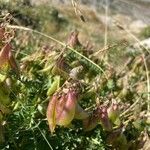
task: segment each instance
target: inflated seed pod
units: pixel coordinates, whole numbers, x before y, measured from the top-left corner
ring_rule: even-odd
[[[12,53],[11,48],[12,50],[10,43],[7,43],[7,45],[6,43],[0,52],[0,69],[7,70],[8,68],[9,65],[12,69],[14,69],[18,74],[19,70],[19,69],[15,59]]]
[[[60,76],[55,76],[54,79],[53,83],[52,83],[47,92],[48,97],[49,96],[55,93],[55,91],[59,88],[60,82]]]
[[[56,110],[56,122],[59,120],[64,109],[67,98],[65,94],[61,95],[61,96],[58,100],[56,108],[55,112]]]
[[[57,125],[65,126],[69,125],[74,118],[76,105],[77,103],[77,95],[75,91],[73,90],[69,90],[67,94],[64,99],[65,103],[64,105],[63,103],[63,109],[60,113],[60,110],[59,113],[56,114],[57,118],[56,116],[57,120]],[[57,108],[56,109],[57,111]]]
[[[75,91],[73,90],[69,90],[66,96],[65,94],[60,96],[59,98],[58,95],[56,95],[52,96],[52,97],[49,103],[47,110],[47,117],[49,125],[51,132],[55,132],[54,131],[56,125],[64,126],[68,126],[74,118],[75,114],[75,110],[77,102],[77,95]]]
[[[15,71],[18,76],[19,74],[19,72],[20,70],[15,58],[10,50],[8,57],[9,57],[9,61],[8,61],[11,68]]]
[[[0,52],[0,69],[4,69],[4,68],[8,67],[9,55],[11,48],[10,44],[6,44],[2,49]]]
[[[49,126],[51,133],[53,133],[55,129],[56,123],[56,107],[58,99],[58,95],[53,95],[50,101],[49,102],[46,114]]]
[[[68,73],[70,69],[69,65],[67,64],[63,56],[57,60],[54,65],[51,71],[52,75],[60,75],[65,78],[68,78]]]
[[[113,103],[114,104],[110,104],[112,105],[107,109],[108,117],[111,121],[113,123],[115,123],[116,120],[119,119],[119,114],[120,114],[119,110],[118,105]]]
[[[107,108],[104,106],[100,107],[98,109],[99,118],[101,126],[102,124],[103,129],[107,131],[111,131],[112,129],[112,125],[108,117]]]

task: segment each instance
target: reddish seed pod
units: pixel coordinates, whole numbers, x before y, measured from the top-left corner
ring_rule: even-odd
[[[75,91],[73,90],[69,90],[66,96],[65,94],[60,97],[57,96],[59,95],[54,95],[51,99],[48,106],[47,111],[47,117],[49,125],[51,132],[55,132],[54,131],[56,125],[64,126],[68,126],[74,118],[76,105],[77,103],[77,95]]]
[[[58,99],[58,95],[53,95],[48,105],[47,111],[46,114],[49,125],[49,126],[51,133],[53,133],[55,129],[56,123],[56,115],[55,111]]]
[[[75,109],[77,102],[77,96],[75,91],[73,90],[69,90],[66,96],[66,100],[64,101],[66,101],[64,105],[63,106],[63,110],[61,114],[60,114],[58,119],[57,122],[58,125],[65,126],[69,125],[73,119],[75,114]]]
[[[119,120],[119,116],[120,112],[118,106],[119,105],[114,103],[112,104],[111,105],[107,110],[108,116],[112,123],[115,123],[118,118]]]
[[[106,106],[102,106],[98,108],[98,112],[100,123],[105,130],[108,131],[112,130],[112,125],[108,117],[107,108]]]
[[[2,49],[0,52],[0,66],[1,70],[3,67],[4,69],[6,65],[7,67],[8,63],[18,74],[19,71],[18,66],[14,57],[11,51],[12,48],[10,43],[7,43]]]

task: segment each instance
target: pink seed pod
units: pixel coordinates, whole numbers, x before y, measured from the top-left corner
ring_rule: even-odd
[[[67,98],[66,95],[62,95],[58,101],[56,108],[56,117],[57,123],[60,118],[64,109]]]
[[[0,68],[3,68],[5,66],[3,65],[8,65],[9,55],[11,49],[11,45],[8,43],[1,49],[0,54]]]
[[[18,75],[19,73],[19,67],[12,53],[13,52],[10,52],[8,58],[9,56],[9,62],[8,60],[10,67],[11,65],[11,68],[15,70]]]
[[[2,69],[8,66],[9,64],[13,70],[14,69],[17,73],[19,70],[19,69],[15,59],[11,51],[12,48],[10,43],[7,43],[2,49],[0,52],[0,69]]]
[[[49,126],[51,133],[53,133],[55,129],[56,123],[56,111],[55,111],[58,99],[58,95],[53,95],[53,96],[50,101],[48,105],[47,111],[46,114]]]
[[[75,114],[75,110],[77,102],[77,95],[75,91],[73,90],[69,90],[66,96],[65,104],[63,104],[63,109],[61,110],[61,114],[59,109],[59,114],[56,115],[57,117],[56,116],[57,120],[57,125],[64,126],[66,126],[70,124],[73,119]],[[56,112],[58,112],[57,110]]]
[[[100,123],[105,130],[107,131],[111,131],[112,129],[112,125],[108,117],[107,108],[106,106],[100,106],[102,107],[98,107],[98,111],[97,111],[99,115],[99,119]]]
[[[111,105],[107,110],[108,116],[112,123],[115,123],[116,120],[120,118],[119,117],[120,112],[118,106],[118,104],[115,103],[111,104]]]

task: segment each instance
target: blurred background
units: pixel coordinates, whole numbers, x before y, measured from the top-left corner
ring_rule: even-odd
[[[113,49],[109,54],[113,56],[111,58],[111,62],[118,63],[118,58],[121,65],[126,60],[125,53],[135,51],[130,47],[139,47],[137,43],[137,39],[143,43],[144,42],[145,46],[150,47],[150,1],[148,0],[85,0],[76,1],[76,8],[73,7],[72,2],[74,1],[66,0],[1,0],[0,10],[2,14],[9,13],[13,16],[12,24],[24,26],[34,29],[53,36],[59,40],[66,41],[70,32],[75,29],[79,30],[79,40],[83,43],[89,42],[93,44],[95,51],[101,49],[107,45],[112,45],[118,43],[127,43],[128,46],[119,48],[114,53]],[[84,17],[85,22],[82,21],[80,17]],[[117,62],[113,59],[117,57]]]

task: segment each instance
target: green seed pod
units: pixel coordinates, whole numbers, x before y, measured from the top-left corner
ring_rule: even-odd
[[[13,70],[17,73],[19,73],[19,69],[15,59],[13,55],[11,50],[12,48],[11,49],[11,44],[9,43],[7,43],[2,49],[0,52],[0,69],[5,70],[3,71],[7,71],[9,66],[13,69],[15,69]]]
[[[47,92],[48,97],[49,96],[55,93],[58,88],[59,88],[60,84],[60,76],[55,76],[54,79],[53,83],[52,83]]]
[[[113,104],[107,109],[108,117],[112,122],[112,123],[116,123],[115,122],[119,117],[119,113],[120,115],[119,110],[117,104]]]

